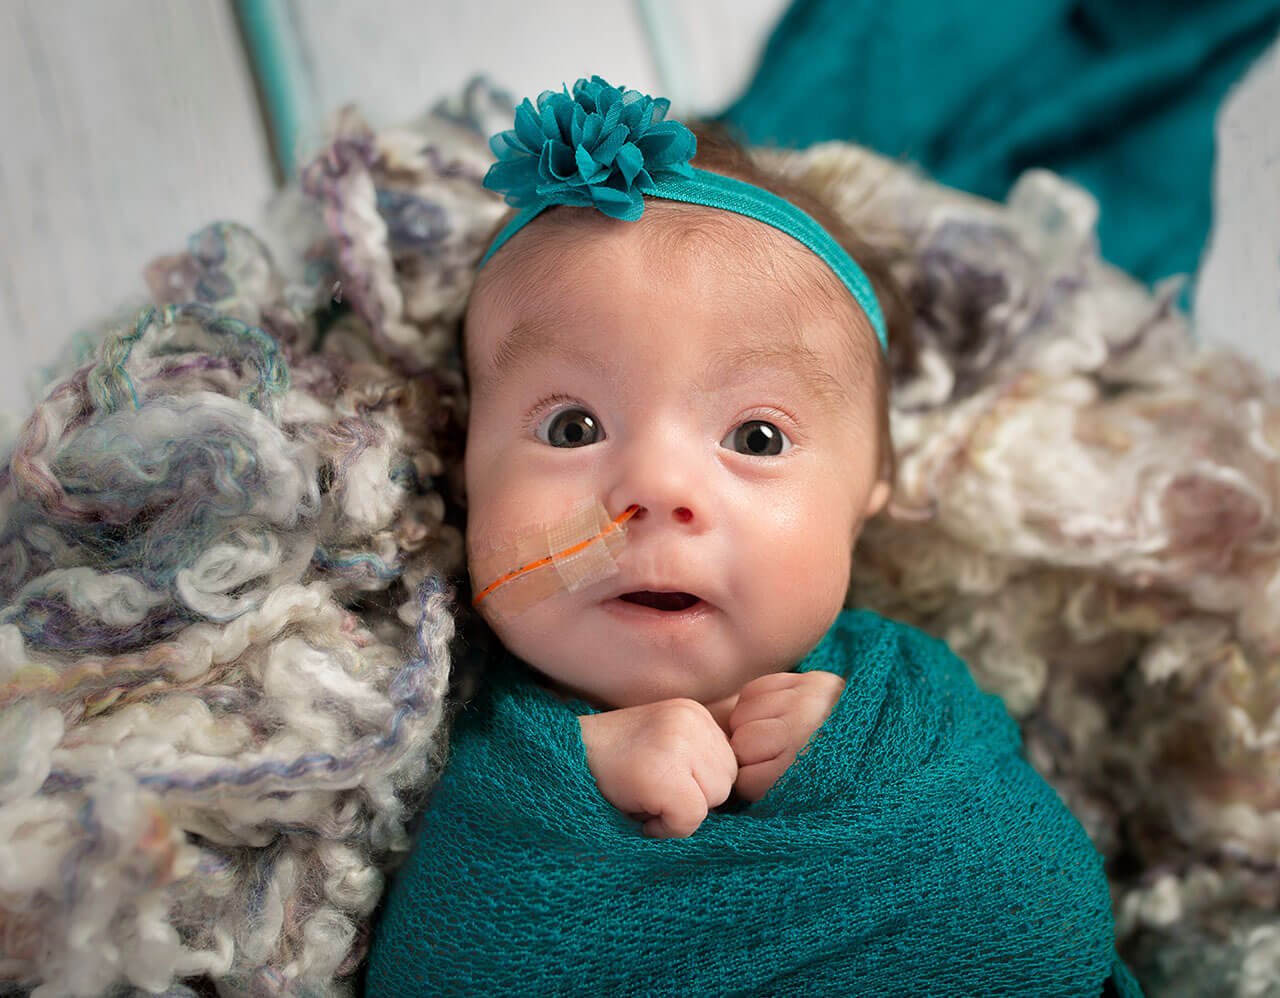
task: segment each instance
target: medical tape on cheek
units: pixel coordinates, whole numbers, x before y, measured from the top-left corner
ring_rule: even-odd
[[[640,508],[633,505],[617,517],[610,518],[602,503],[594,500],[576,507],[556,522],[531,528],[519,537],[473,556],[471,573],[474,583],[489,579],[473,598],[473,606],[478,607],[483,601],[489,610],[503,616],[512,616],[558,593],[575,592],[618,573],[616,558],[625,541],[625,524]]]

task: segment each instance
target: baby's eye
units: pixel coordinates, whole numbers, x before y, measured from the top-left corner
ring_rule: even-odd
[[[593,444],[604,438],[604,433],[595,417],[589,412],[581,408],[571,407],[557,410],[542,420],[534,433],[538,439],[555,447],[576,448]]]
[[[773,456],[782,453],[793,445],[780,428],[769,422],[760,420],[748,420],[739,425],[721,441],[721,446],[749,456]]]

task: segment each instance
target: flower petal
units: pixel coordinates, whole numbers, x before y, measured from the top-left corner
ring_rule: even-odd
[[[574,113],[579,107],[571,100],[557,100],[554,106],[556,120],[558,129],[558,137],[567,144],[571,144],[572,127]]]
[[[572,96],[574,100],[590,113],[599,113],[599,103],[601,91],[609,87],[599,76],[593,76],[590,81],[581,78],[575,83]]]
[[[634,179],[644,169],[644,157],[640,150],[634,143],[626,142],[618,149],[615,158],[616,165],[629,187]]]
[[[610,184],[600,184],[592,188],[591,192],[594,197],[601,201],[613,203],[628,203],[632,200],[631,192]]]
[[[575,151],[575,159],[578,170],[584,183],[590,184],[602,181],[608,176],[608,168],[596,162],[591,153],[584,146],[578,146]]]
[[[533,146],[528,147],[521,141],[514,130],[509,130],[500,134],[507,148],[502,157],[508,159],[522,157],[537,156],[540,151],[542,140],[540,136]]]
[[[646,165],[651,169],[666,169],[678,162],[687,162],[696,152],[696,137],[680,122],[656,122],[636,143],[644,154]]]
[[[643,210],[643,198],[637,193],[619,191],[607,186],[597,186],[590,189],[595,207],[610,217],[625,220],[633,220],[639,217]]]
[[[603,115],[603,132],[608,133],[614,130],[622,119],[624,109],[623,102],[615,96],[610,102]]]
[[[524,157],[513,161],[502,161],[492,164],[486,174],[483,184],[487,189],[505,192],[510,203],[517,203],[511,199],[521,199],[531,194],[538,179],[537,171],[531,157]]]
[[[633,131],[639,134],[644,134],[652,126],[654,115],[654,101],[646,101],[640,108],[636,123],[633,127]]]
[[[536,187],[537,199],[549,204],[560,204],[574,206],[591,206],[593,202],[586,189],[577,189],[564,184],[550,183]]]
[[[618,125],[601,141],[593,152],[593,159],[602,164],[611,164],[618,150],[627,140],[629,136],[629,131],[625,125]]]
[[[540,102],[539,106],[540,118],[540,129],[545,139],[555,139],[560,138],[559,131],[559,125],[555,115],[555,107],[550,100],[544,103]]]
[[[514,131],[519,140],[529,152],[535,152],[540,149],[543,139],[543,134],[539,124],[538,114],[529,99],[525,98],[516,110]]]
[[[501,160],[509,159],[513,157],[513,147],[509,138],[510,132],[500,132],[491,136],[489,140],[489,146],[494,155]]]
[[[661,167],[669,157],[669,152],[676,143],[677,136],[668,132],[656,131],[652,129],[634,141],[645,157],[645,162],[651,167]]]
[[[597,114],[592,114],[587,117],[583,133],[583,137],[580,144],[594,150],[598,143],[603,132],[603,118]]]
[[[577,163],[573,150],[562,142],[553,140],[547,142],[543,148],[539,172],[546,179],[568,180],[577,174]]]

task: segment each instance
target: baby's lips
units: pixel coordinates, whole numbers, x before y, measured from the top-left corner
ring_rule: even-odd
[[[697,602],[712,604],[713,600],[708,598],[707,588],[690,580],[679,581],[670,579],[638,578],[624,571],[621,576],[609,580],[601,593],[602,602],[632,596],[629,602],[640,602],[647,593],[660,599],[664,597],[677,600],[679,596],[687,597],[690,604]]]
[[[699,597],[691,593],[680,591],[639,590],[621,594],[618,598],[627,602],[669,612],[677,612],[689,609],[701,602]]]

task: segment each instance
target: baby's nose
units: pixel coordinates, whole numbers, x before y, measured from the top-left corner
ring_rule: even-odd
[[[636,526],[706,529],[710,527],[705,478],[696,462],[657,448],[638,449],[626,456],[618,466],[618,476],[609,491],[605,504],[613,517],[633,504],[641,508],[629,521]]]
[[[614,516],[633,504],[642,509],[630,522],[638,528],[655,529],[709,530],[713,519],[709,491],[714,488],[714,468],[696,431],[677,413],[667,413],[661,421],[655,418],[631,428],[628,434],[620,433],[607,466],[611,479],[605,505]]]

